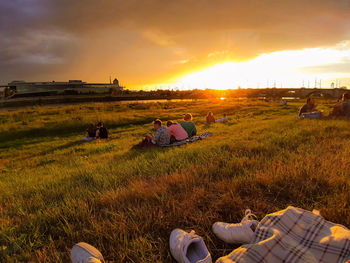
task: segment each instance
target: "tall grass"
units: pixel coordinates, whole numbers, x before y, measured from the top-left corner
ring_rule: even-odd
[[[76,242],[83,241],[90,243],[100,249],[108,261],[115,262],[172,262],[168,247],[168,237],[173,228],[193,229],[203,236],[214,258],[224,255],[234,248],[218,240],[211,231],[211,225],[216,221],[238,222],[241,218],[243,211],[249,207],[261,218],[266,214],[292,205],[308,209],[318,208],[327,220],[350,226],[349,190],[350,146],[350,123],[346,120],[297,120],[296,113],[301,102],[295,102],[286,107],[256,101],[235,103],[228,101],[213,105],[201,102],[183,103],[120,104],[114,103],[35,108],[23,110],[0,112],[0,232],[0,262],[69,262],[69,250]],[[202,141],[178,147],[138,150],[130,149],[152,128],[151,121],[155,118],[179,120],[185,112],[192,112],[200,132],[209,131],[215,135]],[[97,141],[86,143],[81,141],[87,123],[103,120],[114,138],[107,142]],[[224,112],[229,114],[230,122],[209,126],[202,123],[208,110],[219,116]],[[327,104],[321,104],[321,108],[327,109]]]

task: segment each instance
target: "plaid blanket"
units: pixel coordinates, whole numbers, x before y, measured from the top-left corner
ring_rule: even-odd
[[[207,132],[202,134],[198,136],[193,136],[187,139],[181,141],[177,141],[173,143],[166,145],[161,146],[163,147],[168,147],[184,145],[184,144],[193,142],[204,139],[213,135],[212,133]]]
[[[325,262],[323,263],[348,262],[350,259],[350,230],[343,226],[332,223],[318,215],[305,210],[293,207],[288,207],[287,209],[265,216],[258,226],[255,232],[255,236],[250,244],[244,245],[234,250],[228,255],[218,259],[215,263],[226,263],[279,262]]]

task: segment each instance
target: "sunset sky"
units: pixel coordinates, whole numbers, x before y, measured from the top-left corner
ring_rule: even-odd
[[[90,82],[108,82],[110,75],[118,77],[122,84],[132,89],[149,88],[215,88],[260,87],[273,86],[275,82],[277,87],[300,87],[304,80],[304,85],[314,87],[321,80],[322,86],[327,87],[338,79],[342,85],[350,85],[350,2],[346,0],[171,0],[16,0],[7,1],[0,1],[0,84],[15,80],[38,81],[80,79]]]

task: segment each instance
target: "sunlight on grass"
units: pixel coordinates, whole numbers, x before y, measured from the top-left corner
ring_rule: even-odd
[[[349,194],[350,142],[350,123],[345,120],[298,120],[296,114],[301,102],[292,101],[285,107],[258,101],[233,101],[226,99],[215,105],[204,102],[178,103],[122,104],[114,103],[32,108],[13,111],[0,111],[0,196],[2,205],[0,209],[0,261],[9,262],[22,261],[69,262],[69,250],[76,242],[85,241],[101,249],[107,260],[118,262],[172,262],[168,248],[168,238],[172,228],[194,229],[204,237],[214,257],[222,256],[226,247],[211,232],[211,224],[218,220],[233,222],[240,220],[244,210],[249,207],[261,218],[267,213],[292,205],[308,209],[318,208],[328,220],[350,226]],[[178,147],[137,150],[130,148],[139,141],[145,132],[151,131],[154,118],[180,120],[185,112],[191,112],[200,132],[211,132],[215,135],[202,141]],[[104,120],[113,138],[107,142],[101,141],[85,142],[81,141],[88,123]],[[208,110],[219,116],[227,112],[230,121],[209,126],[203,123]],[[319,108],[326,110],[329,102],[319,102]]]

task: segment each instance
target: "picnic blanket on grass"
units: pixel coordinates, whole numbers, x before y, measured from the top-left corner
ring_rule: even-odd
[[[267,262],[271,263],[284,262],[295,262],[312,263],[321,262],[325,263],[348,262],[350,259],[350,230],[343,226],[327,221],[322,217],[314,213],[290,206],[286,209],[275,213],[270,214],[264,217],[257,227],[254,238],[250,244],[244,245],[236,249],[226,256],[219,258],[215,263],[246,263]]]
[[[197,136],[193,136],[185,140],[179,141],[177,141],[171,144],[162,146],[162,147],[166,147],[179,146],[184,144],[193,142],[204,139],[213,135],[212,133],[207,132],[205,133],[200,134],[202,135]]]
[[[186,140],[178,141],[175,142],[167,145],[166,145],[160,147],[166,147],[179,146],[187,143],[187,138]]]

